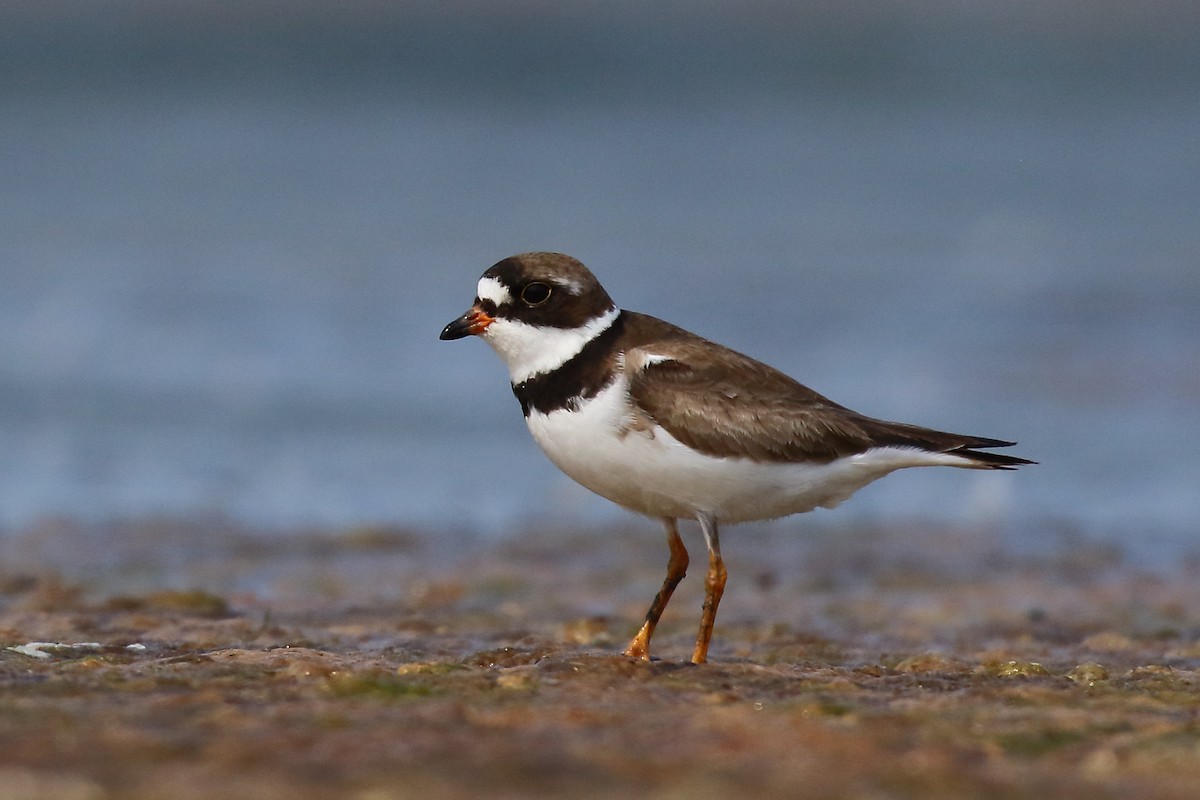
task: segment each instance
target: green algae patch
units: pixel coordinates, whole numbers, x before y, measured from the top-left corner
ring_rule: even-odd
[[[470,669],[466,665],[452,662],[413,662],[401,664],[396,668],[396,674],[402,676],[442,676]]]
[[[1086,662],[1076,666],[1066,674],[1067,678],[1079,685],[1087,687],[1093,687],[1110,679],[1110,673],[1104,666],[1095,662]]]
[[[977,671],[985,675],[1008,679],[1017,678],[1042,678],[1051,677],[1051,673],[1041,664],[1037,662],[1017,660],[1008,660],[1006,661],[992,661],[981,664]]]
[[[173,613],[209,618],[219,618],[229,616],[231,612],[227,600],[212,593],[197,589],[190,590],[167,590],[155,591],[139,596],[114,596],[105,603],[106,609],[120,611],[143,611]]]
[[[1042,730],[1029,732],[1009,733],[995,737],[996,743],[1007,753],[1027,758],[1045,756],[1059,749],[1077,745],[1087,741],[1091,738],[1087,731],[1065,730]]]
[[[928,674],[957,674],[970,672],[970,667],[966,662],[947,656],[941,653],[925,653],[906,658],[895,664],[893,668],[896,672],[902,673],[923,675]]]

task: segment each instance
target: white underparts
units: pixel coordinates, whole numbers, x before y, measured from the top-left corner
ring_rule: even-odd
[[[600,495],[636,512],[659,517],[692,517],[704,513],[726,523],[773,518],[824,507],[834,507],[867,484],[900,468],[919,466],[970,466],[968,459],[909,448],[884,447],[825,463],[770,463],[741,458],[713,458],[685,446],[659,426],[633,424],[624,376],[574,410],[557,410],[545,415],[533,410],[526,419],[532,435],[550,459],[571,478]]]

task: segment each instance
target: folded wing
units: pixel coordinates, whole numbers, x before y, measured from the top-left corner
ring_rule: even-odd
[[[889,422],[864,416],[830,400],[763,363],[667,325],[675,335],[664,339],[660,333],[653,345],[632,348],[625,354],[630,397],[644,413],[686,446],[713,456],[745,458],[763,462],[826,462],[879,447],[900,447],[961,456],[968,467],[1010,469],[1033,462],[1013,456],[979,451],[1014,444],[1003,440],[948,433],[906,424]]]

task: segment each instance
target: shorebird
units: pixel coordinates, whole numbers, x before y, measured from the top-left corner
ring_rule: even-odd
[[[593,274],[582,263],[564,254],[536,252],[506,258],[482,273],[473,306],[441,331],[443,341],[478,335],[494,349],[508,368],[512,387],[533,438],[556,466],[581,485],[629,510],[663,520],[670,554],[667,574],[626,654],[648,660],[650,641],[660,617],[688,567],[689,556],[677,529],[677,519],[693,518],[699,523],[709,553],[704,602],[692,662],[705,663],[727,575],[720,551],[719,524],[776,518],[822,507],[833,508],[866,485],[900,468],[930,466],[1007,470],[1035,462],[986,450],[1015,444],[1004,440],[950,433],[867,417],[828,399],[768,365],[654,317],[618,308]]]

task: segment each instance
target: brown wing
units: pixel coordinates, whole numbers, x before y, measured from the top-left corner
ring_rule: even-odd
[[[980,467],[1005,468],[1031,462],[1011,456],[976,452],[970,448],[1006,447],[1010,442],[948,433],[866,417],[828,399],[772,367],[650,317],[633,315],[626,357],[630,396],[640,409],[682,443],[707,454],[724,457],[742,457],[765,462],[829,461],[878,446],[895,445],[937,452],[952,452],[977,462]]]

